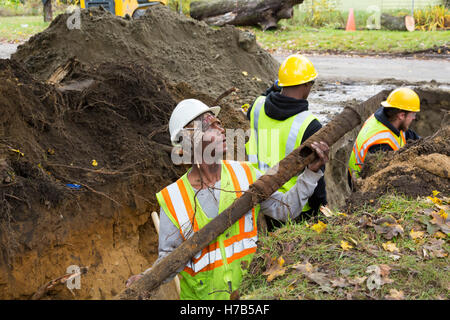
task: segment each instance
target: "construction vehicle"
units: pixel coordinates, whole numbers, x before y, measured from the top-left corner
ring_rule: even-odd
[[[160,4],[167,5],[168,0],[150,1],[152,0],[80,0],[80,7],[84,9],[101,6],[115,15],[124,17],[127,13],[130,17],[136,18],[144,14],[146,9],[151,6]]]

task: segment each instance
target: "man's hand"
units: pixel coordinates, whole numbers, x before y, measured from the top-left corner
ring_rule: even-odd
[[[328,145],[324,142],[321,141],[320,143],[314,142],[311,145],[311,147],[315,152],[318,157],[318,158],[309,164],[308,167],[311,171],[317,172],[328,160],[329,149]]]
[[[126,287],[129,287],[131,284],[140,279],[143,277],[143,274],[137,274],[139,275],[134,275],[129,278],[126,283]]]

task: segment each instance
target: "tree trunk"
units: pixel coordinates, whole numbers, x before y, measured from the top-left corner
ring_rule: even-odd
[[[277,22],[281,19],[288,19],[293,17],[293,6],[301,3],[305,0],[214,0],[212,1],[195,1],[190,3],[190,14],[192,18],[205,21],[208,25],[222,26],[226,24],[248,26],[258,25],[264,30],[277,27]]]
[[[356,127],[361,121],[359,114],[351,108],[346,107],[341,114],[337,116],[325,126],[282,160],[275,166],[270,169],[250,186],[248,191],[238,198],[225,210],[204,227],[197,232],[189,239],[185,241],[171,253],[164,258],[139,280],[123,291],[118,295],[118,299],[147,299],[151,298],[153,290],[172,274],[182,267],[200,251],[248,212],[252,208],[268,198],[292,177],[302,172],[306,166],[314,160],[316,156],[310,148],[311,142],[325,141],[330,147],[346,133]]]
[[[393,16],[382,12],[381,17],[381,25],[384,29],[396,31],[406,31],[405,18],[405,16],[399,17]]]
[[[52,5],[51,0],[43,0],[44,4],[43,11],[44,17],[44,21],[47,22],[51,22],[52,20]]]

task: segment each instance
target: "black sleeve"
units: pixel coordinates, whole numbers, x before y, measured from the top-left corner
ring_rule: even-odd
[[[323,176],[318,182],[313,194],[309,199],[308,202],[313,211],[316,213],[318,212],[320,205],[327,205],[326,192],[326,186],[325,181]],[[302,139],[302,143],[308,139],[311,136],[322,128],[321,123],[317,120],[313,120],[306,129]],[[325,174],[325,165],[321,169]]]
[[[405,136],[406,140],[417,140],[421,138],[416,132],[410,129],[409,129],[405,132]]]
[[[393,151],[389,144],[378,144],[371,146],[368,150],[369,153],[375,153],[379,151]]]
[[[252,104],[247,111],[247,112],[246,116],[249,121],[252,120],[250,118],[251,112],[254,102]]]

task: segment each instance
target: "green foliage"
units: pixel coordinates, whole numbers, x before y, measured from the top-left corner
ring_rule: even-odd
[[[430,6],[424,9],[420,10],[415,10],[414,14],[415,24],[417,30],[428,31],[434,31],[438,29],[442,29],[445,28],[445,17],[450,15],[450,10],[443,5],[439,6]]]
[[[182,12],[187,16],[189,16],[190,8],[190,3],[196,0],[169,0],[168,2],[168,6],[172,9],[178,12],[179,12],[179,7],[181,3]]]

